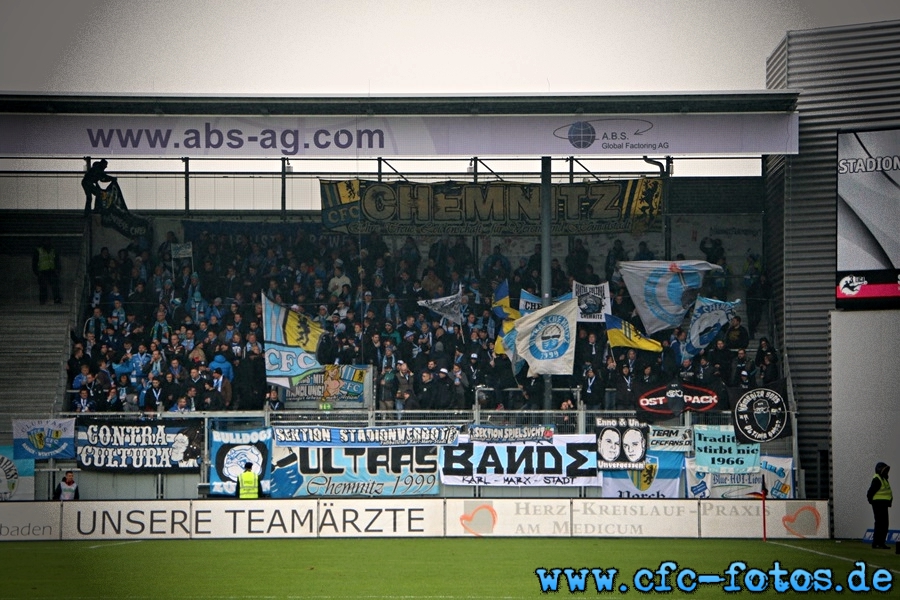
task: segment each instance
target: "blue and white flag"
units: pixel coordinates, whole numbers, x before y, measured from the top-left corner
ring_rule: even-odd
[[[529,366],[529,374],[554,374],[569,375],[573,373],[578,305],[577,299],[572,299],[542,309],[522,317],[515,322],[516,339],[515,341],[516,355],[527,362]]]
[[[628,261],[619,263],[619,270],[647,334],[680,326],[689,308],[693,306],[703,282],[705,273],[712,270],[722,270],[719,266],[703,261]]]
[[[702,297],[698,297],[695,303],[690,325],[686,344],[683,346],[681,359],[692,358],[714,341],[723,325],[729,322],[734,314],[735,307],[739,301],[733,302],[728,302]]]
[[[602,497],[619,499],[632,498],[679,498],[684,497],[681,491],[682,476],[685,466],[685,458],[683,453],[665,451],[647,451],[645,466],[642,470],[603,470],[603,482]]]
[[[61,459],[75,459],[75,418],[67,419],[39,419],[13,420],[13,446],[16,459],[35,459],[40,460],[52,458]]]

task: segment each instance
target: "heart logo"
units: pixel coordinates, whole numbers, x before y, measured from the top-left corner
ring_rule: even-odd
[[[478,537],[483,535],[492,533],[498,519],[497,514],[491,504],[479,504],[469,511],[460,516],[460,524],[466,532]]]
[[[802,538],[809,536],[815,535],[818,531],[821,521],[821,516],[817,509],[812,505],[807,505],[802,507],[791,515],[787,515],[782,518],[783,525],[788,532],[797,537]]]

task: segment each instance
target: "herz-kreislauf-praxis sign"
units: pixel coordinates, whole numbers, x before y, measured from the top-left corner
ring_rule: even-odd
[[[798,150],[798,113],[788,113],[590,115],[454,116],[237,117],[117,115],[0,115],[0,154],[14,156],[247,157],[311,156],[316,157],[594,155],[609,156],[676,155],[729,155],[796,154]]]

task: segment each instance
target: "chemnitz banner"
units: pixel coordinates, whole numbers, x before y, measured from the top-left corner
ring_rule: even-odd
[[[478,443],[470,441],[468,436],[461,436],[458,446],[445,446],[440,449],[441,482],[446,485],[474,485],[519,487],[524,486],[599,486],[603,480],[597,468],[596,440],[594,435],[555,435],[551,441],[537,441],[514,443]]]
[[[13,420],[13,446],[16,459],[32,459],[43,460],[52,458],[59,459],[75,459],[75,418],[65,419],[39,419]]]
[[[167,419],[159,421],[131,421],[79,418],[76,423],[77,465],[80,469],[98,471],[158,473],[163,472],[199,472],[203,445],[203,428],[201,419]]]
[[[259,476],[264,493],[268,493],[270,485],[269,474],[271,463],[273,435],[272,427],[237,431],[223,431],[212,429],[210,433],[209,451],[210,459],[208,475],[210,495],[235,495],[238,478],[248,462],[252,465],[252,470]]]
[[[321,181],[322,220],[325,228],[352,234],[377,232],[389,235],[537,235],[542,228],[540,183],[495,182],[477,183],[453,181],[429,183],[428,182]],[[550,229],[554,235],[571,235],[594,233],[639,233],[660,230],[660,206],[663,195],[663,181],[655,177],[633,180],[551,185],[551,203],[554,208]]]

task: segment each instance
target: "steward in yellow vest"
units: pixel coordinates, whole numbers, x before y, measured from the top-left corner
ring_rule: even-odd
[[[241,499],[258,499],[261,495],[261,485],[259,477],[252,471],[253,463],[247,462],[244,467],[244,471],[238,477],[236,493],[237,497]]]
[[[867,500],[872,505],[874,516],[874,524],[872,548],[877,549],[889,549],[885,542],[889,528],[889,509],[892,504],[892,493],[888,479],[890,466],[880,461],[876,466],[874,475],[870,486],[867,492]]]

